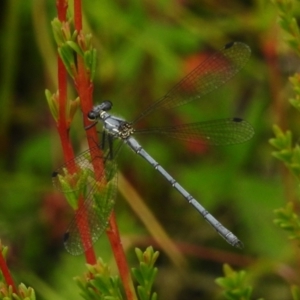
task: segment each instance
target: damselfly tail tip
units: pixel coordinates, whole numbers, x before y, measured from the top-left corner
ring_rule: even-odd
[[[243,243],[239,240],[238,239],[234,245],[236,248],[243,249],[244,247]]]

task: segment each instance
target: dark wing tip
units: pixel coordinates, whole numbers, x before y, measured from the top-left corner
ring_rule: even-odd
[[[63,242],[66,243],[68,241],[69,237],[69,232],[68,231],[64,234],[63,238]]]
[[[68,231],[67,230],[63,236],[63,240],[64,246],[67,252],[68,252],[72,255],[76,256],[81,254],[85,251],[76,244],[72,240],[72,236],[70,236],[70,232]],[[71,241],[70,239],[71,237]]]
[[[57,177],[58,174],[60,174],[56,171],[55,170],[52,174],[52,178]]]
[[[227,49],[231,48],[233,46],[235,42],[230,42],[226,44],[225,44],[224,48]]]
[[[234,46],[238,47],[243,48],[243,52],[247,52],[249,57],[251,52],[251,51],[250,47],[246,44],[242,42],[232,41],[234,42],[230,42],[226,44],[225,43],[224,49],[226,50],[232,48]]]
[[[241,125],[244,129],[244,133],[248,133],[247,134],[244,141],[246,141],[252,138],[255,133],[253,126],[250,123],[243,119],[238,117],[234,117],[233,119],[232,117],[232,121],[236,123],[241,123]]]
[[[242,118],[234,117],[232,120],[235,122],[243,122],[244,120]]]

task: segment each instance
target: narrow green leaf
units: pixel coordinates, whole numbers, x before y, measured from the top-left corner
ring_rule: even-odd
[[[73,41],[67,41],[66,44],[67,45],[79,55],[82,57],[84,56],[84,53],[77,43]]]
[[[58,109],[57,94],[51,94],[51,92],[50,91],[46,89],[45,92],[46,99],[51,113],[53,117],[56,122],[58,121]]]
[[[300,290],[298,286],[294,285],[291,286],[291,291],[293,299],[294,300],[300,300]]]
[[[61,28],[62,27],[62,23],[60,22],[58,18],[54,18],[54,19],[51,23],[53,33],[56,43],[59,47],[64,43],[64,39]]]
[[[80,105],[80,99],[78,96],[76,99],[72,101],[67,101],[70,102],[69,109],[69,117],[70,121],[72,121],[76,112]]]

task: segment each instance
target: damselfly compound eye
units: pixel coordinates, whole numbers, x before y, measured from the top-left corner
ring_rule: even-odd
[[[90,121],[96,121],[97,117],[99,114],[95,113],[94,111],[90,111],[87,116]]]

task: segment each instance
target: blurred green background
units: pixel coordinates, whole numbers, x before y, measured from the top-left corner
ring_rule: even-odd
[[[120,171],[133,186],[180,250],[187,263],[181,268],[175,265],[164,250],[158,261],[159,272],[156,288],[160,299],[215,299],[220,297],[220,290],[213,280],[222,275],[222,264],[227,262],[234,267],[247,269],[255,287],[254,296],[270,299],[290,299],[289,283],[299,283],[299,269],[291,269],[297,262],[293,255],[296,248],[292,248],[286,237],[273,223],[273,210],[298,197],[298,189],[294,180],[271,155],[272,149],[267,142],[272,136],[272,124],[277,123],[298,133],[299,115],[289,108],[288,99],[292,93],[287,77],[299,70],[300,61],[287,47],[284,34],[277,25],[277,10],[270,1],[207,1],[127,0],[84,1],[84,30],[93,34],[93,43],[98,52],[98,62],[95,79],[94,103],[109,99],[114,103],[113,112],[131,121],[148,105],[163,95],[181,78],[211,53],[231,41],[240,41],[249,45],[253,53],[245,68],[222,88],[198,102],[193,102],[184,107],[161,114],[167,122],[180,122],[185,123],[227,117],[241,117],[252,123],[256,133],[252,140],[242,145],[214,148],[202,148],[157,136],[141,137],[139,140],[149,153],[216,217],[242,240],[245,246],[243,250],[234,249],[223,240],[183,198],[154,170],[131,151],[124,148],[118,158]],[[50,23],[56,15],[55,1],[45,0],[20,1],[10,0],[1,2],[0,136],[0,174],[1,178],[0,235],[2,242],[10,247],[8,261],[17,282],[22,281],[36,289],[39,299],[80,299],[79,290],[72,278],[85,270],[84,257],[72,257],[62,247],[62,236],[67,225],[66,211],[67,207],[63,196],[54,191],[51,182],[51,174],[63,161],[60,143],[44,94],[45,88],[56,91],[56,50]],[[134,213],[125,198],[119,194],[116,205],[116,215],[130,264],[135,266],[134,247],[145,248],[152,243],[157,250],[161,249],[148,232],[141,221],[143,215]],[[79,110],[70,130],[77,154],[86,149],[85,132],[82,123],[82,116]],[[107,239],[104,234],[96,244],[97,254],[106,260],[117,273]],[[69,97],[75,99],[76,95],[70,83]],[[149,118],[147,125],[155,126],[158,120]]]

